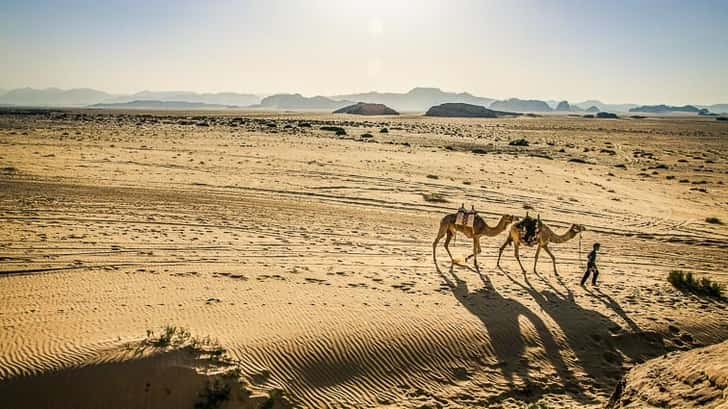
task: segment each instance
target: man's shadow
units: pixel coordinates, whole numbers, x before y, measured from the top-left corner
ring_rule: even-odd
[[[496,362],[509,384],[509,389],[500,394],[498,400],[511,396],[523,401],[536,401],[545,393],[568,393],[575,399],[581,402],[592,402],[582,392],[580,384],[568,366],[564,361],[558,344],[542,319],[536,314],[518,301],[504,297],[497,291],[488,277],[478,274],[484,284],[482,289],[471,291],[467,283],[455,274],[453,265],[449,272],[452,280],[438,268],[438,272],[460,304],[481,321],[487,336],[490,340],[490,346]],[[538,379],[533,379],[531,374],[538,361],[545,361],[550,363],[561,385],[548,376],[543,376],[550,368],[537,368],[542,376]],[[543,345],[543,356],[533,356],[535,362],[529,363],[529,355],[537,354],[532,346],[539,342]],[[525,319],[535,331],[535,334],[523,332],[521,322]],[[466,268],[475,273],[475,269],[465,266],[460,266]]]

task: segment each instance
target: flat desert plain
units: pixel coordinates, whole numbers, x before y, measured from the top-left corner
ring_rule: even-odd
[[[665,278],[679,269],[728,284],[728,226],[728,163],[728,123],[698,116],[608,120],[561,116],[484,119],[437,119],[414,115],[367,117],[310,113],[47,111],[5,110],[0,114],[0,395],[2,408],[263,407],[603,407],[623,375],[633,366],[665,353],[714,344],[728,339],[727,303],[678,292]],[[556,258],[557,273],[545,252],[533,270],[534,247],[521,246],[523,274],[508,246],[498,269],[495,260],[508,232],[481,239],[480,274],[466,257],[473,249],[472,241],[458,233],[450,244],[456,263],[452,264],[440,240],[436,267],[431,248],[442,218],[462,205],[473,206],[491,227],[504,215],[537,216],[559,235],[575,223],[587,228],[580,237],[549,246]],[[599,287],[578,285],[594,242],[601,242]],[[347,135],[320,129],[327,126],[342,127]],[[508,144],[526,138],[528,147]]]

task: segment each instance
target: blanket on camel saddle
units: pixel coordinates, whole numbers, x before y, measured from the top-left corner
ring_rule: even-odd
[[[474,209],[474,207],[469,211],[464,208],[464,205],[461,205],[456,214],[456,219],[455,224],[458,225],[473,228],[474,223],[477,213]]]
[[[516,228],[518,228],[522,242],[530,246],[537,244],[538,238],[538,234],[540,230],[540,220],[531,217],[527,215],[527,216],[516,224]]]

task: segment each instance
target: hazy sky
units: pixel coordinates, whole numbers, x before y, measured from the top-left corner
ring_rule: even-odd
[[[481,96],[579,100],[594,98],[609,102],[671,103],[675,104],[728,102],[728,1],[546,1],[325,0],[249,1],[0,1],[0,88],[33,87],[90,87],[123,94],[145,89],[160,90],[225,91],[263,93],[288,92],[325,95],[375,90],[401,92],[416,86],[432,86],[451,91],[468,91]]]

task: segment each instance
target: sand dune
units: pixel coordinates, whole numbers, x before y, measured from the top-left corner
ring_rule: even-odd
[[[651,360],[632,369],[617,387],[607,406],[609,408],[679,407],[684,408],[725,408],[728,404],[728,396],[725,392],[728,388],[728,364],[726,360],[728,341],[719,344],[684,352],[678,352]]]
[[[141,400],[137,375],[151,371],[159,387],[150,399],[162,399],[160,389],[183,390],[170,407],[191,407],[208,376],[174,350],[141,358],[124,354],[124,345],[141,341],[146,331],[171,323],[220,340],[241,373],[233,389],[250,391],[259,400],[231,399],[227,407],[256,407],[273,391],[282,389],[286,401],[300,407],[517,407],[537,401],[553,407],[602,407],[627,369],[663,353],[716,343],[728,338],[725,303],[681,294],[664,280],[669,270],[684,269],[727,283],[728,228],[704,222],[706,217],[723,215],[727,207],[725,124],[690,118],[600,122],[562,117],[478,120],[433,119],[411,116],[376,121],[341,119],[331,115],[157,113],[147,118],[128,113],[80,113],[0,116],[0,224],[6,236],[0,243],[0,392],[21,407],[47,407],[48,398],[30,397],[34,389],[66,391],[58,385],[96,385],[106,395],[123,388]],[[495,257],[506,235],[482,239],[481,276],[462,264],[451,267],[441,246],[438,270],[432,265],[431,246],[441,217],[463,203],[473,204],[492,225],[500,214],[538,214],[560,233],[574,222],[587,226],[579,251],[579,239],[553,246],[560,270],[555,275],[547,258],[541,258],[537,274],[532,272],[533,248],[521,253],[529,273],[522,275],[509,249],[504,255],[503,271],[495,268]],[[602,242],[600,287],[578,286],[588,246]],[[80,390],[70,393],[79,407],[95,407],[101,403]],[[452,247],[461,260],[473,245],[459,235]],[[324,125],[344,126],[348,135],[343,139],[319,128]],[[422,193],[440,193],[448,203],[426,202]],[[521,149],[507,143],[525,136],[531,145]],[[364,140],[357,136],[367,131],[376,137]],[[111,373],[116,383],[100,382]]]

